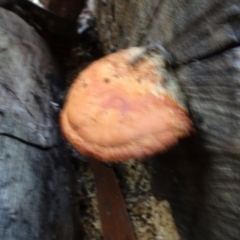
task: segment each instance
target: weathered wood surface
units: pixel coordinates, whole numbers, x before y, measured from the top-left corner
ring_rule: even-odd
[[[199,1],[195,0],[174,0],[162,1],[156,0],[150,1],[146,0],[138,1],[134,0],[126,1],[117,0],[113,1],[108,0],[106,1],[95,1],[97,22],[100,35],[106,53],[131,46],[147,45],[150,42],[157,42],[162,44],[175,58],[179,64],[184,63],[209,56],[230,46],[239,43],[240,34],[239,29],[239,0],[224,1],[218,0],[203,0]]]
[[[74,239],[74,229],[73,212],[71,200],[71,180],[69,176],[72,172],[68,161],[66,161],[67,153],[63,152],[57,121],[58,117],[52,103],[57,102],[58,89],[56,84],[60,79],[58,70],[44,42],[31,27],[13,13],[0,9],[0,240],[51,240],[55,239],[62,240],[69,240]]]
[[[157,196],[169,199],[178,228],[183,239],[234,240],[240,239],[240,119],[240,9],[239,0],[224,1],[216,0],[175,0],[161,1],[155,0],[131,1],[108,1],[95,1],[99,34],[106,54],[107,53],[130,46],[145,45],[150,42],[159,42],[173,55],[176,65],[174,69],[178,80],[187,97],[189,108],[197,130],[196,136],[189,141],[185,141],[166,155],[157,157],[153,161],[154,170],[153,179]]]

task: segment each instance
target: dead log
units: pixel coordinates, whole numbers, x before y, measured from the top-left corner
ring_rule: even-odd
[[[35,30],[14,14],[0,8],[0,177],[0,239],[10,240],[48,240],[52,239],[65,240],[74,239],[74,230],[73,209],[71,199],[71,181],[70,174],[73,174],[69,163],[66,158],[68,153],[63,150],[58,124],[58,113],[56,108],[59,101],[58,95],[59,89],[57,84],[60,80],[59,71],[45,43],[38,35]]]
[[[168,154],[156,157],[152,162],[154,171],[152,175],[157,197],[165,198],[170,201],[178,228],[183,239],[234,240],[240,239],[240,147],[240,87],[239,83],[240,67],[239,63],[240,57],[240,23],[239,19],[240,13],[239,1],[235,0],[226,1],[214,0],[204,0],[198,1],[194,0],[142,1],[119,1],[95,1],[96,5],[95,15],[97,19],[99,34],[102,41],[105,53],[132,46],[146,45],[151,42],[161,43],[174,59],[173,69],[180,85],[187,98],[188,106],[197,130],[195,137],[189,141],[185,141]]]

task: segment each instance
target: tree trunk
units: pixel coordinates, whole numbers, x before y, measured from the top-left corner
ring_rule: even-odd
[[[56,108],[59,101],[57,97],[58,91],[57,82],[60,82],[59,72],[48,49],[43,41],[31,27],[13,13],[0,9],[0,177],[0,239],[7,240],[48,240],[52,239],[65,240],[74,239],[73,207],[70,199],[71,191],[71,169],[67,157],[67,153],[63,151],[61,139],[57,122],[58,118]]]
[[[112,1],[96,1],[96,12],[99,34],[102,41],[105,53],[132,46],[145,45],[151,42],[161,43],[174,59],[173,69],[180,85],[187,98],[187,103],[197,130],[195,136],[189,141],[184,141],[177,147],[165,155],[155,157],[152,161],[154,172],[157,168],[157,173],[152,175],[157,197],[167,198],[170,202],[178,228],[183,239],[234,240],[240,238],[240,110],[240,83],[239,79],[240,73],[240,30],[240,12],[239,1],[235,0],[224,1],[216,0],[198,0],[138,1]]]

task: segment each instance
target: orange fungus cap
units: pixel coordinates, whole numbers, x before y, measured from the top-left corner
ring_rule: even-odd
[[[168,88],[170,80],[166,71],[163,59],[160,55],[144,57],[134,64],[130,64],[130,60],[142,53],[143,48],[132,48],[108,55],[100,60],[94,62],[84,70],[80,74],[70,88],[62,111],[60,120],[63,133],[70,143],[82,154],[91,156],[103,161],[121,161],[133,158],[141,158],[155,154],[166,150],[177,143],[179,138],[189,136],[193,128],[186,109],[178,101]]]

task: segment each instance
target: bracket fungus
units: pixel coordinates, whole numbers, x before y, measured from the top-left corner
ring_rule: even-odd
[[[164,151],[177,144],[179,139],[190,135],[193,130],[192,122],[189,118],[187,110],[184,105],[184,98],[170,69],[167,69],[166,62],[164,56],[154,51],[144,54],[145,47],[132,47],[106,56],[101,59],[94,62],[91,65],[81,72],[70,88],[60,118],[61,127],[63,133],[69,142],[82,154],[91,156],[99,160],[107,162],[125,161],[131,158],[143,158]]]

